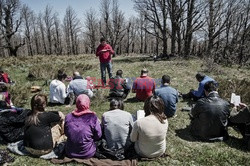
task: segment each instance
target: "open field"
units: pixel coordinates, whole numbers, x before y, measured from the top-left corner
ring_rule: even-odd
[[[143,56],[121,56],[113,59],[113,74],[117,69],[122,69],[124,73],[124,77],[133,78],[140,75],[140,70],[145,66],[149,71],[149,75],[154,78],[160,79],[163,74],[167,74],[171,76],[172,84],[173,87],[184,93],[196,88],[198,84],[194,77],[197,71],[203,71],[207,74],[219,80],[220,86],[220,91],[224,98],[228,99],[233,91],[242,96],[245,103],[250,104],[250,68],[239,68],[236,66],[229,67],[219,66],[213,67],[211,62],[207,61],[203,61],[196,59],[187,60],[181,59],[172,59],[168,61],[158,61],[154,62],[149,57]],[[178,106],[177,117],[169,119],[169,128],[167,136],[167,153],[171,156],[164,158],[154,160],[156,161],[143,162],[139,162],[139,165],[231,165],[250,165],[250,154],[242,145],[241,136],[231,128],[229,128],[230,139],[226,142],[206,143],[197,141],[191,136],[187,127],[190,122],[189,117],[187,112],[182,112],[181,108],[188,104],[180,99]],[[49,82],[55,75],[58,69],[64,68],[67,74],[71,75],[73,71],[77,70],[81,73],[83,77],[89,76],[93,77],[100,78],[99,60],[93,55],[80,55],[78,56],[42,56],[1,59],[0,65],[10,74],[10,76],[16,83],[10,90],[13,97],[13,101],[14,105],[26,108],[30,108],[29,104],[32,94],[29,88],[33,85],[38,85],[42,87],[42,92],[49,95]],[[105,97],[108,95],[108,89],[98,89],[97,96],[92,102],[91,109],[96,112],[99,117],[109,108],[109,103]],[[16,161],[10,165],[53,165],[48,161],[27,157],[16,156]],[[136,110],[144,108],[142,102],[135,103],[128,100],[136,95],[131,93],[125,101],[125,110],[134,114]],[[73,110],[74,106],[67,108],[64,105],[59,107],[48,107],[48,110],[56,110],[61,111],[66,114]],[[29,73],[37,78],[26,79]],[[75,162],[67,165],[77,165]],[[236,82],[240,86],[235,86]],[[5,146],[1,146],[3,149]]]

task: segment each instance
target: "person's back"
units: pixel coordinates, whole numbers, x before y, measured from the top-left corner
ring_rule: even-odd
[[[55,122],[59,122],[61,119],[58,113],[59,112],[54,112],[50,111],[52,112],[47,112],[39,113],[38,116],[39,123],[36,125],[35,124],[27,126],[25,129],[24,136],[24,145],[31,148],[41,150],[49,150],[53,149],[53,142],[51,130],[51,123]]]
[[[110,79],[109,83],[110,87],[109,97],[112,98],[119,98],[123,99],[126,98],[130,90],[130,89],[127,85],[126,80],[122,78],[122,74],[123,74],[122,70],[118,70],[115,77]]]
[[[165,152],[166,148],[166,137],[168,126],[168,122],[164,113],[164,104],[161,98],[160,98],[156,96],[150,96],[145,102],[144,108],[146,117],[140,119],[135,122],[130,136],[132,142],[135,142],[135,149],[138,154],[143,157],[145,157],[152,158],[161,156]]]
[[[92,112],[89,108],[90,104],[90,100],[88,96],[84,94],[82,94],[77,97],[76,103],[76,107],[77,107],[73,112],[68,114],[65,119],[65,133],[67,137],[67,140],[65,148],[66,154],[68,157],[75,158],[88,158],[93,157],[96,151],[96,147],[95,142],[96,141],[100,139],[102,134],[101,131],[101,127],[97,117],[94,112]]]
[[[147,76],[148,71],[145,69],[144,69],[140,72],[142,73],[140,77],[139,77],[134,81],[132,90],[136,93],[136,98],[141,101],[145,101],[148,97],[152,96],[153,93],[155,89],[155,83],[154,79],[150,78],[152,77]]]
[[[227,136],[227,133],[226,126],[228,122],[229,110],[229,103],[219,97],[218,93],[215,91],[211,91],[209,92],[205,92],[207,93],[207,97],[202,98],[198,100],[196,105],[195,106],[191,111],[191,131],[193,135],[205,140],[222,139]],[[213,84],[213,81],[211,81],[207,83],[206,82],[205,87],[210,84]]]
[[[113,110],[104,113],[102,117],[102,124],[104,136],[107,142],[107,147],[110,149],[118,149],[122,148],[127,149],[131,144],[131,142],[129,138],[130,133],[132,129],[133,123],[133,119],[132,115],[128,112],[119,109],[117,103],[122,102],[115,99],[114,99],[109,103],[114,105],[116,105],[110,108]],[[116,109],[113,109],[111,108],[115,108]]]
[[[27,150],[32,154],[39,156],[51,152],[55,144],[53,141],[52,135],[51,128],[52,123],[58,123],[62,120],[58,112],[55,111],[45,112],[45,108],[47,104],[47,98],[46,96],[41,94],[37,94],[32,97],[31,102],[31,113],[26,119],[26,123],[25,121],[26,126],[24,132],[24,145],[26,149]]]
[[[150,115],[146,117],[136,121],[134,127],[136,127],[135,131],[136,130],[138,130],[138,141],[135,146],[141,151],[142,155],[142,156],[151,158],[160,156],[161,155],[165,152],[166,148],[166,135],[168,127],[168,123],[166,119],[164,124],[160,123],[158,119],[153,115]]]
[[[77,117],[70,113],[66,116],[65,121],[65,133],[67,137],[67,141],[65,149],[66,151],[66,155],[69,157],[84,158],[88,158],[94,156],[96,149],[96,145],[93,143],[99,138],[95,132],[94,133],[97,123],[98,123],[98,119],[96,115],[94,114],[87,114],[83,116]]]
[[[64,104],[65,100],[65,99],[67,96],[66,91],[66,87],[64,83],[59,80],[52,80],[52,82],[50,84],[50,100],[48,100],[52,103],[59,103]]]
[[[74,80],[71,81],[68,86],[68,93],[73,92],[76,97],[80,95],[81,94],[85,94],[89,96],[90,98],[93,97],[93,92],[89,89],[88,82],[88,81],[84,79],[80,76],[76,76],[75,75]]]
[[[170,84],[170,77],[165,75],[163,75],[162,78],[162,86],[159,88],[155,90],[155,95],[158,96],[163,99],[165,107],[165,112],[164,112],[167,117],[171,117],[175,115],[176,109],[176,105],[178,101],[178,94],[177,90],[169,86]]]

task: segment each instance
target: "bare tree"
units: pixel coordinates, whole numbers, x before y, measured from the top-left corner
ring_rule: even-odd
[[[67,47],[67,54],[72,54],[77,55],[78,53],[79,42],[78,38],[80,30],[80,23],[79,19],[78,19],[76,14],[72,7],[69,6],[66,10],[66,13],[64,19],[64,30],[66,39]]]
[[[8,49],[9,56],[17,56],[17,52],[19,48],[25,44],[23,41],[14,41],[15,36],[19,29],[22,22],[22,16],[20,13],[21,9],[19,0],[2,0],[0,1],[1,5],[1,17],[4,19],[1,19],[1,29],[5,43],[2,47],[6,49]]]
[[[97,33],[96,33],[98,30],[98,21],[96,17],[96,12],[92,9],[90,9],[90,10],[86,12],[85,17],[85,24],[86,30],[85,34],[87,35],[87,39],[90,43],[91,53],[95,53],[96,45],[98,40],[97,39]]]
[[[45,30],[47,39],[48,53],[50,56],[52,53],[52,34],[53,24],[53,20],[52,7],[51,7],[47,5],[44,13],[45,13],[43,17],[45,25]]]
[[[61,26],[60,21],[58,17],[58,13],[55,13],[53,16],[53,24],[54,28],[53,35],[54,46],[56,55],[61,55],[62,53],[62,34],[60,26],[60,24]]]
[[[22,10],[22,14],[24,18],[25,32],[24,31],[27,40],[26,44],[27,42],[28,51],[28,55],[33,56],[32,41],[31,39],[32,35],[32,22],[31,18],[32,20],[33,11],[26,5],[24,5]]]
[[[168,40],[167,34],[169,31],[167,23],[167,18],[168,14],[167,9],[167,0],[134,0],[135,4],[135,7],[138,12],[143,14],[146,20],[148,20],[148,21],[150,28],[145,29],[146,32],[157,37],[158,38],[162,40],[163,54],[164,55],[168,57],[167,52],[167,38]],[[160,33],[159,33],[158,37],[156,33],[154,33],[154,27],[156,27],[158,28]]]

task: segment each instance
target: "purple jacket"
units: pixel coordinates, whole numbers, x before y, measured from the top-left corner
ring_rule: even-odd
[[[93,157],[96,151],[96,147],[95,142],[96,141],[100,139],[102,134],[100,123],[96,115],[91,113],[82,115],[83,116],[75,116],[71,113],[70,113],[66,116],[65,123],[65,133],[67,137],[66,148],[65,146],[66,155],[71,158],[80,158],[84,159],[85,158],[89,158]]]

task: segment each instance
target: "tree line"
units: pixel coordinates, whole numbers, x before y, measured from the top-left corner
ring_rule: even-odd
[[[242,65],[249,63],[250,53],[250,0],[133,0],[134,5],[137,15],[126,19],[124,13],[120,8],[118,0],[101,0],[98,13],[93,9],[83,11],[85,15],[78,15],[70,5],[66,10],[62,20],[58,14],[51,6],[47,6],[42,12],[36,13],[27,5],[22,3],[18,0],[0,0],[0,57],[27,55],[29,56],[38,55],[64,55],[93,54],[98,44],[101,37],[105,37],[113,48],[117,54],[129,54],[133,53],[148,54],[154,54],[162,57],[179,56],[187,58],[194,56],[205,57],[210,58],[219,63],[230,64],[238,63]]]

